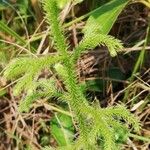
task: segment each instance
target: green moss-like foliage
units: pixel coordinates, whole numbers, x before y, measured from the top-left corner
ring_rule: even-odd
[[[79,135],[72,145],[68,145],[65,147],[58,147],[57,150],[91,150],[100,149],[101,146],[105,150],[114,150],[118,149],[115,140],[116,130],[121,129],[129,132],[128,128],[130,124],[137,132],[139,129],[139,124],[137,120],[125,107],[121,105],[114,107],[102,108],[98,108],[90,105],[86,99],[80,84],[78,83],[76,75],[75,66],[76,62],[83,52],[94,48],[98,45],[103,45],[107,46],[112,56],[116,55],[118,50],[122,48],[122,45],[120,41],[112,37],[107,35],[97,34],[97,31],[90,33],[90,31],[86,32],[82,40],[74,49],[72,55],[68,51],[69,47],[67,43],[66,38],[60,24],[59,19],[59,9],[58,11],[56,0],[43,0],[43,6],[47,22],[51,28],[50,35],[54,42],[55,48],[58,52],[58,56],[45,56],[38,58],[19,58],[11,62],[7,67],[4,74],[8,79],[13,79],[19,77],[23,77],[17,83],[14,88],[15,95],[21,94],[22,89],[26,91],[27,95],[25,99],[21,101],[20,106],[20,111],[28,111],[31,107],[34,101],[43,97],[49,98],[50,97],[58,97],[58,99],[63,100],[68,103],[72,110],[74,119],[77,123]],[[65,92],[60,91],[56,88],[54,79],[42,80],[37,80],[39,74],[41,70],[46,68],[52,68],[56,70],[56,72],[63,82],[65,86]],[[103,144],[100,146],[98,140],[101,140]],[[43,150],[49,150],[54,148],[46,148]]]

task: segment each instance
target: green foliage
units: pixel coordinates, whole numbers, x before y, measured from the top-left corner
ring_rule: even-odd
[[[121,41],[120,41],[117,39],[115,39],[111,36],[106,35],[110,30],[115,21],[122,10],[128,2],[128,0],[124,0],[118,1],[119,0],[114,0],[110,2],[95,10],[89,18],[85,27],[83,31],[84,35],[84,37],[83,39],[75,49],[75,53],[73,59],[77,60],[81,54],[83,52],[84,52],[89,49],[93,49],[98,45],[102,45],[107,46],[111,56],[113,57],[117,55],[117,51],[121,50],[123,47]],[[99,15],[100,14],[102,15]]]
[[[26,41],[15,32],[4,23],[5,22],[0,21],[0,29],[10,35],[14,37],[22,44],[26,44]]]
[[[111,0],[111,1],[103,5],[99,8],[95,10],[89,18],[87,22],[87,24],[85,28],[88,30],[95,30],[96,27],[99,32],[99,33],[108,34],[110,30],[117,18],[120,13],[127,4],[130,1],[128,0]],[[92,24],[92,28],[91,26]]]
[[[61,93],[56,89],[56,85],[54,81],[52,79],[50,80],[41,79],[38,81],[33,83],[33,85],[34,85],[32,89],[30,88],[29,87],[30,91],[28,91],[26,98],[22,101],[21,102],[19,106],[19,110],[22,111],[28,112],[32,106],[32,103],[36,100],[38,100],[43,97],[43,98],[56,97],[56,98],[61,96]]]
[[[19,10],[21,14],[26,15],[27,13],[29,2],[28,0],[17,0],[17,5],[19,5]]]
[[[55,43],[55,46],[56,48],[61,54],[66,55],[67,55],[67,51],[68,45],[67,46],[66,41],[62,30],[60,26],[61,26],[58,19],[59,12],[56,1],[55,2],[47,1],[43,1],[43,6],[46,13],[46,18],[49,25],[52,21],[53,23],[51,25],[51,34],[52,38]]]
[[[89,91],[98,92],[102,92],[105,88],[106,84],[105,86],[106,82],[102,81],[104,80],[98,79],[93,79],[95,80],[90,80],[86,81],[86,84],[85,82],[87,90]]]
[[[76,75],[76,71],[75,66],[76,62],[83,52],[87,50],[95,48],[99,44],[107,46],[112,56],[115,56],[117,51],[121,49],[122,45],[120,41],[110,36],[103,34],[99,34],[97,30],[97,26],[94,30],[90,30],[84,29],[84,35],[83,40],[75,47],[72,54],[68,52],[69,48],[61,25],[58,19],[59,17],[59,11],[56,0],[43,0],[43,8],[44,8],[47,21],[51,28],[50,35],[55,44],[55,48],[58,52],[59,55],[53,56],[45,56],[37,58],[31,57],[18,58],[12,61],[6,68],[6,69],[3,75],[9,79],[15,79],[21,77],[14,87],[14,94],[16,95],[20,94],[22,90],[26,91],[26,98],[21,101],[19,110],[22,112],[27,111],[31,108],[31,104],[36,100],[42,98],[58,97],[59,100],[64,100],[70,107],[73,114],[73,118],[77,125],[77,130],[79,134],[75,141],[70,144],[65,144],[63,147],[59,147],[56,149],[67,150],[73,149],[71,150],[91,149],[93,150],[101,148],[105,150],[114,150],[118,149],[116,142],[116,133],[118,133],[118,130],[125,130],[130,131],[126,129],[131,126],[135,131],[139,131],[139,124],[137,120],[124,106],[120,106],[104,108],[98,108],[90,105],[86,98],[84,94],[83,86],[79,84]],[[56,80],[52,78],[43,80],[38,78],[40,71],[47,68],[55,70],[59,78],[62,80],[65,87],[65,91],[63,92],[58,90],[56,84]],[[100,145],[98,142],[100,139]],[[46,150],[50,148],[45,148]]]
[[[55,114],[55,116],[51,121],[51,133],[59,145],[59,146],[63,146],[71,144],[72,140],[73,142],[74,134],[74,128],[72,122],[72,118],[69,116],[62,114]]]
[[[0,10],[6,9],[7,7],[7,5],[6,5],[4,0],[0,0]],[[7,3],[7,0],[6,1]]]
[[[81,54],[82,53],[89,49],[93,49],[97,46],[100,45],[107,46],[111,56],[113,56],[113,57],[117,55],[117,51],[121,50],[123,47],[120,41],[120,40],[115,39],[111,36],[106,35],[102,34],[98,34],[100,33],[96,32],[96,30],[94,34],[91,26],[91,30],[85,31],[85,36],[84,38],[75,49],[75,52],[73,58],[75,60],[77,60]]]

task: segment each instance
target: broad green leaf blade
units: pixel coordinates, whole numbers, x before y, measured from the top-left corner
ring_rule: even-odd
[[[72,140],[73,142],[74,134],[74,129],[71,117],[68,116],[63,114],[57,114],[59,115],[55,115],[55,116],[51,121],[51,133],[59,145],[60,146],[65,146],[71,144]]]
[[[118,80],[121,81],[121,80],[125,80],[126,78],[125,74],[118,68],[116,67],[113,67],[109,68],[109,69],[106,73],[108,77],[108,78],[112,79],[112,86],[113,84],[113,88],[117,87],[118,86],[119,88],[119,82],[116,82]],[[117,80],[115,81],[113,81],[113,80]]]
[[[94,80],[90,80],[86,81],[86,89],[89,91],[98,92],[102,92],[105,88],[106,84],[105,86],[106,82],[100,79],[92,79]]]
[[[96,30],[100,30],[98,31],[102,34],[108,34],[116,20],[119,15],[124,8],[127,4],[130,1],[128,0],[112,0],[112,1],[105,4],[99,8],[98,8],[94,11],[93,12],[89,18],[85,27],[84,31],[85,35],[87,30],[89,34],[89,30],[91,33],[94,32]],[[92,25],[92,29],[91,27]]]

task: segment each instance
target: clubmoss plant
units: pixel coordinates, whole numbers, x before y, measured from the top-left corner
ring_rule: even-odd
[[[73,117],[76,123],[77,123],[79,135],[72,144],[63,147],[59,147],[56,149],[67,150],[94,150],[99,149],[110,150],[114,150],[119,149],[115,141],[116,130],[125,130],[129,132],[128,126],[136,131],[140,130],[139,129],[139,124],[137,120],[124,106],[120,105],[113,107],[104,108],[96,107],[90,105],[86,98],[82,89],[83,87],[77,80],[76,70],[75,66],[77,61],[81,54],[89,50],[94,48],[98,45],[103,45],[107,46],[111,55],[115,56],[118,50],[122,49],[122,45],[120,41],[116,39],[111,36],[99,34],[97,31],[97,26],[92,27],[95,28],[95,32],[88,30],[89,31],[84,30],[84,36],[80,43],[75,47],[72,53],[69,53],[69,45],[67,42],[66,38],[59,20],[59,11],[56,0],[43,0],[43,7],[45,12],[45,16],[47,21],[51,28],[50,35],[54,43],[54,48],[57,50],[58,54],[54,56],[33,57],[33,56],[27,58],[27,57],[18,58],[12,61],[6,68],[6,69],[3,75],[9,79],[15,79],[21,76],[21,78],[14,87],[14,94],[16,95],[20,94],[23,90],[26,91],[26,97],[20,102],[19,109],[22,112],[27,111],[31,108],[34,101],[44,97],[45,98],[55,97],[67,103],[70,107],[73,113]],[[65,86],[65,91],[61,91],[57,89],[56,82],[54,78],[46,79],[37,79],[40,73],[44,68],[54,69],[59,77],[63,82]],[[54,148],[45,148],[45,150],[52,149]],[[97,142],[100,140],[102,142]]]

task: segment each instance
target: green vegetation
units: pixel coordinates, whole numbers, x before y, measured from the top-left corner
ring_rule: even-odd
[[[127,142],[130,136],[149,143],[149,138],[136,135],[132,133],[139,133],[141,128],[139,119],[127,109],[128,106],[126,102],[130,103],[130,100],[134,100],[131,105],[132,110],[139,101],[137,95],[138,90],[133,92],[133,98],[131,90],[135,87],[131,85],[135,82],[136,74],[144,62],[146,50],[149,40],[149,23],[144,41],[143,51],[141,51],[130,77],[128,81],[129,85],[127,88],[123,89],[124,95],[120,104],[110,104],[106,107],[101,106],[101,99],[93,98],[89,96],[88,92],[98,92],[102,93],[103,89],[107,89],[107,82],[101,79],[82,82],[78,74],[77,67],[78,62],[84,54],[99,47],[107,47],[110,56],[117,61],[117,54],[123,52],[123,42],[113,36],[108,34],[111,30],[119,15],[123,11],[130,1],[126,0],[118,0],[104,1],[97,7],[97,0],[93,4],[96,8],[90,12],[69,22],[65,22],[61,17],[62,13],[66,11],[68,6],[72,7],[77,7],[86,2],[80,0],[72,1],[43,0],[41,3],[37,2],[42,8],[36,6],[32,9],[36,9],[36,17],[40,23],[40,9],[43,8],[44,18],[47,24],[47,30],[38,34],[32,31],[32,25],[29,25],[32,34],[31,39],[26,27],[25,29],[26,37],[21,36],[14,28],[14,24],[10,27],[5,23],[5,19],[0,20],[0,29],[8,35],[15,38],[15,43],[4,39],[0,40],[0,46],[7,49],[12,48],[11,53],[2,51],[0,57],[3,59],[1,67],[2,75],[2,80],[11,81],[11,95],[6,89],[9,85],[3,85],[0,93],[1,97],[13,97],[13,101],[18,100],[13,107],[17,107],[16,114],[18,121],[16,124],[16,129],[12,133],[5,132],[13,139],[15,139],[15,145],[20,149],[37,149],[49,150],[53,149],[64,150],[96,150],[100,149],[105,150],[120,150],[123,144]],[[41,125],[38,134],[38,141],[34,140],[23,144],[19,137],[17,126],[22,126],[25,128],[28,121],[23,121],[24,116],[34,112],[38,111],[43,113],[43,106],[47,111],[44,113],[53,117],[47,122],[42,119],[37,122]],[[122,82],[127,79],[126,75],[122,73],[121,69],[111,67],[105,72],[111,80],[112,91],[120,86],[115,80]],[[70,37],[67,29],[71,26],[86,19],[88,18],[83,28],[79,31],[81,35],[80,40],[73,45],[70,41]],[[28,7],[29,3],[24,3],[20,1],[18,4],[20,9],[17,13],[21,18],[18,23],[22,26],[27,23],[28,17],[27,12],[33,11]],[[136,84],[145,89],[144,93],[150,90],[149,83],[145,84],[145,80],[143,84],[138,83]],[[146,108],[149,101],[150,95],[146,93],[144,104]],[[50,48],[54,53],[41,54],[42,48],[45,48],[44,52]],[[6,6],[15,7],[14,5],[1,2],[3,10]],[[47,46],[44,45],[44,41],[49,41]],[[34,127],[34,121],[31,126]],[[53,143],[49,142],[53,139]],[[4,17],[2,13],[1,18]]]

